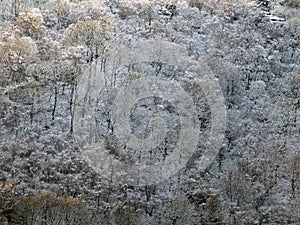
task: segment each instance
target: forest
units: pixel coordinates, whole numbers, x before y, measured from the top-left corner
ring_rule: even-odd
[[[202,225],[267,225],[300,224],[300,0],[65,0],[0,0],[0,225]]]

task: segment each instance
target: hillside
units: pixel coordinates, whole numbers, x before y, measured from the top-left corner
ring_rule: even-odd
[[[49,0],[2,0],[0,4],[0,225],[111,225],[158,224],[166,225],[221,224],[237,225],[268,224],[300,224],[300,0],[228,0],[224,1],[210,0]]]

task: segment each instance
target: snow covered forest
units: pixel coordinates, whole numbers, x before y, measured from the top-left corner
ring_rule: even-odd
[[[60,0],[0,0],[0,225],[157,225],[222,225],[300,224],[300,0]],[[125,165],[153,168],[146,178],[134,180],[135,171],[130,175]],[[99,155],[85,155],[84,148],[97,149]],[[155,96],[146,92],[152,88],[161,92]],[[141,81],[151,83],[155,74],[154,86],[141,85]],[[104,151],[110,154],[110,161],[103,157]],[[170,162],[164,170],[157,165]],[[180,147],[190,153],[176,152]],[[121,166],[111,165],[116,161],[122,162]],[[140,99],[131,99],[135,93]],[[124,124],[130,126],[125,132]],[[181,157],[171,157],[176,153]]]

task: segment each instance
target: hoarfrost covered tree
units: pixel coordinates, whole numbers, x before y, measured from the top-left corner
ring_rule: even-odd
[[[5,16],[9,18],[13,18],[17,17],[19,13],[24,7],[24,0],[2,0],[0,4],[2,12],[3,17]]]
[[[293,132],[296,128],[297,130],[297,114],[300,108],[300,78],[299,73],[300,75],[300,70],[296,70],[295,72],[289,73],[283,83],[284,100],[285,108],[286,106],[286,111],[290,111],[289,114],[289,122],[290,132]]]
[[[29,37],[19,35],[19,31],[15,26],[11,26],[10,30],[3,35],[0,42],[0,68],[2,72],[1,75],[1,80],[8,82],[20,82],[25,80],[26,76],[26,68],[35,58],[37,54],[37,47],[34,41]]]
[[[70,130],[72,133],[73,127],[73,121],[74,105],[73,101],[77,84],[77,78],[81,71],[81,66],[78,62],[76,56],[80,56],[81,47],[79,50],[73,49],[64,52],[66,55],[58,59],[48,60],[35,64],[31,65],[28,69],[29,74],[42,82],[46,82],[49,84],[47,88],[49,93],[49,104],[45,105],[41,105],[33,111],[39,112],[39,114],[46,111],[51,112],[51,116],[45,115],[47,119],[46,123],[50,123],[55,120],[58,112],[63,109],[69,109],[68,118],[70,118]],[[67,100],[68,104],[61,105],[61,101],[66,101],[66,97],[68,97]],[[42,107],[44,109],[41,111]]]
[[[33,9],[27,9],[21,12],[18,16],[16,20],[16,25],[21,32],[26,36],[28,36],[34,39],[37,39],[42,36],[45,31],[45,26],[42,24],[44,24],[43,17],[39,9],[35,8],[31,8]]]
[[[85,17],[89,17],[94,20],[96,20],[106,15],[106,12],[104,8],[103,9],[103,4],[99,1],[87,0],[82,2],[78,4],[80,4],[80,8],[82,15],[83,19]]]
[[[66,27],[74,21],[72,21],[70,19],[70,13],[71,15],[70,8],[72,3],[68,0],[55,0],[55,11],[58,21],[57,20],[57,25],[62,28],[64,28]]]
[[[105,41],[109,39],[113,34],[112,30],[113,26],[112,21],[109,17],[103,17],[98,20],[93,20],[89,19],[85,21],[80,21],[74,24],[72,24],[65,30],[64,35],[64,40],[66,44],[71,45],[82,45],[88,49],[87,55],[88,53],[88,63],[96,60],[103,55],[104,49]]]
[[[125,19],[125,18],[129,19],[133,19],[134,18],[142,22],[139,24],[139,28],[141,24],[146,27],[151,25],[153,19],[156,15],[155,11],[160,4],[157,1],[153,0],[136,0],[128,2],[128,1],[127,1],[122,0],[118,1],[118,10],[117,12],[121,19]]]
[[[38,50],[38,57],[41,61],[50,62],[49,60],[54,60],[60,58],[61,52],[61,47],[62,49],[61,43],[53,39],[51,36],[45,35],[45,36],[40,39],[41,40],[36,41]]]

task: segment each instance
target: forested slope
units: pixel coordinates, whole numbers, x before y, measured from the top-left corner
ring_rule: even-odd
[[[300,26],[300,0],[247,1],[187,0],[170,1],[148,0],[114,0],[110,1],[74,0],[2,0],[0,4],[0,224],[40,225],[105,224],[300,224]]]

